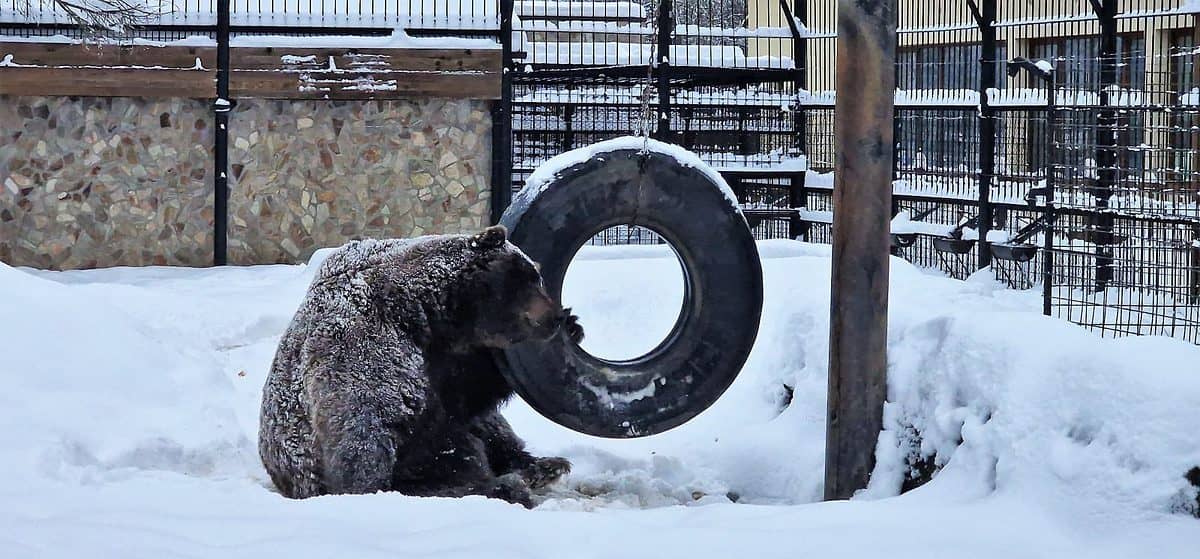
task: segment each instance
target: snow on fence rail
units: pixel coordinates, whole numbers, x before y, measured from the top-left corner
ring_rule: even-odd
[[[231,24],[243,26],[349,26],[402,28],[406,27],[463,30],[499,30],[499,0],[230,0]],[[153,25],[216,25],[216,0],[145,0],[146,9],[154,15],[146,22]],[[75,24],[70,15],[50,0],[0,0],[0,23]]]
[[[610,42],[544,42],[530,41],[525,49],[531,54],[530,59],[538,64],[599,66],[622,65],[649,65],[657,55],[653,45]],[[770,56],[747,56],[744,49],[736,46],[716,45],[671,45],[668,55],[672,65],[720,68],[746,68],[795,69],[795,63],[790,57]]]

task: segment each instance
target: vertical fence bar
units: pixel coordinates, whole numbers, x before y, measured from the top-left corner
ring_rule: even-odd
[[[512,191],[512,167],[513,163],[512,150],[512,105],[513,93],[512,70],[512,44],[513,38],[512,19],[514,0],[499,0],[499,28],[502,58],[501,65],[501,95],[499,100],[492,105],[492,112],[491,223],[498,223],[511,201]]]
[[[1043,315],[1052,316],[1053,300],[1053,274],[1055,258],[1054,247],[1054,238],[1057,214],[1055,199],[1055,153],[1053,148],[1058,130],[1058,125],[1056,103],[1057,73],[1053,78],[1045,82],[1047,102],[1045,112],[1045,120],[1046,139],[1042,144],[1043,153],[1039,155],[1042,162],[1045,176],[1045,202],[1043,216],[1045,224],[1043,231],[1042,264],[1042,279]]]
[[[886,375],[887,311],[890,224],[892,197],[892,127],[895,81],[896,25],[896,0],[838,0],[837,91],[842,92],[835,106],[835,168],[833,242],[826,457],[824,497],[829,500],[847,498],[866,486],[870,478],[887,389]]]
[[[991,246],[988,240],[988,235],[994,222],[994,210],[990,198],[992,183],[995,173],[996,111],[991,108],[988,97],[989,90],[996,88],[996,69],[997,47],[995,23],[997,14],[997,0],[982,0],[981,10],[975,14],[981,34],[981,62],[979,66],[979,97],[980,109],[978,113],[979,123],[978,129],[980,137],[978,196],[979,211],[977,221],[979,236],[977,243],[978,255],[978,268],[983,269],[991,264]]]
[[[227,265],[228,205],[228,133],[229,113],[232,107],[229,98],[229,68],[230,0],[217,0],[217,27],[216,31],[217,53],[216,89],[217,97],[213,104],[215,121],[214,134],[214,219],[213,262],[215,266]]]
[[[656,52],[657,60],[649,61],[655,72],[658,97],[657,122],[654,135],[656,139],[667,142],[671,142],[671,95],[670,82],[672,61],[670,59],[672,36],[674,32],[674,22],[672,0],[659,0],[657,19],[657,43]]]
[[[781,0],[781,4],[784,9],[784,16],[792,19],[787,23],[794,31],[792,54],[793,60],[797,66],[792,85],[792,91],[798,100],[800,92],[808,88],[807,39],[800,34],[797,22],[802,23],[807,30],[808,24],[808,0],[795,0],[795,13],[788,10],[787,0]],[[793,210],[789,218],[789,239],[795,239],[802,235],[807,237],[804,225],[795,209],[807,207],[807,190],[804,185],[807,178],[807,165],[806,170],[801,172],[798,177],[794,175],[789,179],[789,209]],[[797,104],[792,111],[792,128],[797,137],[797,147],[800,153],[808,158],[807,133],[807,115],[804,108]]]
[[[1091,0],[1100,24],[1101,32],[1100,46],[1099,99],[1099,110],[1096,130],[1098,181],[1094,192],[1096,209],[1094,220],[1094,241],[1096,245],[1096,291],[1103,291],[1109,286],[1113,275],[1113,262],[1112,233],[1114,224],[1112,216],[1106,210],[1109,206],[1109,201],[1115,190],[1118,178],[1117,135],[1116,112],[1110,102],[1111,89],[1117,84],[1117,0]]]
[[[1200,224],[1193,224],[1191,228],[1192,238],[1192,247],[1190,251],[1191,278],[1190,285],[1190,302],[1194,305],[1200,305]]]

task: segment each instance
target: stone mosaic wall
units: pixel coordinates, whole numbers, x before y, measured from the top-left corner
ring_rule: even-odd
[[[316,248],[338,245],[355,236],[392,237],[475,230],[487,223],[490,164],[490,120],[486,102],[436,99],[387,101],[307,101],[241,100],[231,117],[229,262],[248,264],[304,261]],[[155,264],[205,266],[212,262],[212,117],[207,102],[201,100],[0,96],[0,262],[53,269]]]
[[[212,228],[211,163],[212,115],[205,102],[192,100],[156,100],[127,98],[16,97],[0,96],[0,262],[61,270],[119,265],[204,265],[211,261]]]
[[[489,211],[490,151],[490,115],[485,102],[437,99],[394,101],[332,101],[242,100],[231,117],[230,159],[232,163],[229,247],[230,263],[292,262],[305,259],[317,248],[340,245],[352,237],[396,237],[474,231],[487,224]]]

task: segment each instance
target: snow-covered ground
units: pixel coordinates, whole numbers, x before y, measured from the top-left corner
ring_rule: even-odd
[[[1187,514],[1197,496],[1183,476],[1200,458],[1200,348],[1165,338],[1101,339],[1068,323],[1040,316],[1038,294],[1006,290],[980,275],[965,283],[934,276],[893,258],[890,324],[890,401],[872,487],[852,501],[821,504],[830,248],[787,241],[762,242],[767,300],[758,342],[740,378],[713,408],[676,430],[642,440],[602,440],[565,431],[516,401],[505,412],[536,452],[570,457],[576,470],[533,511],[487,499],[424,499],[385,494],[290,501],[271,491],[255,451],[259,393],[277,341],[311,278],[311,266],[282,266],[212,269],[145,268],[56,273],[0,267],[0,472],[0,557],[598,557],[988,557],[1196,557],[1200,521]],[[646,324],[675,316],[679,276],[661,247],[587,247],[573,266],[569,296],[590,336],[604,338],[610,350],[639,341]],[[897,498],[907,454],[928,456],[944,467],[931,483]],[[786,408],[784,384],[795,394]]]

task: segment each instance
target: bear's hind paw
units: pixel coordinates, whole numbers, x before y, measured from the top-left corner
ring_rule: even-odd
[[[571,463],[563,457],[544,457],[538,458],[523,471],[523,477],[530,487],[534,489],[540,489],[558,480],[563,476],[569,473],[571,469]]]
[[[491,490],[487,496],[493,498],[500,499],[508,502],[521,505],[527,509],[532,509],[534,505],[529,486],[523,478],[515,474],[507,474],[496,479],[495,483]]]

